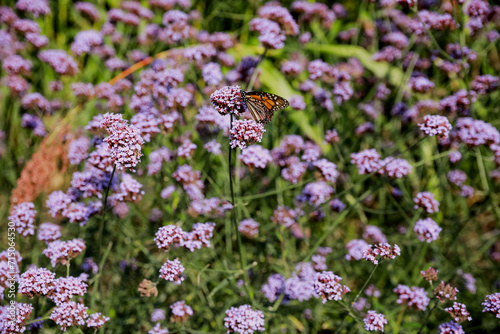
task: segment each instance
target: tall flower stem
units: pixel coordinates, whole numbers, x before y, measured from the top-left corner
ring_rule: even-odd
[[[232,151],[231,144],[229,141],[228,167],[230,188],[231,194],[231,200],[233,207],[231,211],[231,218],[233,226],[235,232],[237,237],[238,245],[240,256],[240,261],[242,269],[247,267],[246,252],[242,240],[241,235],[238,230],[238,226],[236,216],[236,206],[234,193],[233,178]],[[248,290],[250,298],[253,300],[253,291],[248,283],[248,275],[246,271],[244,277],[245,278],[246,286]],[[233,119],[233,115],[234,114],[230,113],[230,117],[231,129],[232,131]]]
[[[111,185],[116,169],[116,165],[114,165],[113,170],[110,177],[105,193],[102,215],[101,216],[101,220],[99,228],[99,236],[98,241],[99,239],[98,248],[98,255],[100,256],[102,245],[103,230],[104,228],[107,206],[107,204],[109,192]]]

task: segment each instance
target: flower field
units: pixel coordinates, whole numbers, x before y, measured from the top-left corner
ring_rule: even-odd
[[[96,0],[92,1],[6,0],[0,3],[0,333],[365,333],[500,333],[500,43],[500,4],[491,0],[370,0],[310,2],[306,1]]]

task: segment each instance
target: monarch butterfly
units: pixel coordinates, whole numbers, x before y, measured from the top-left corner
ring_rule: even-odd
[[[274,115],[274,112],[285,108],[289,106],[289,102],[285,99],[279,96],[272,94],[264,92],[249,92],[241,91],[242,96],[244,101],[247,108],[250,112],[252,117],[255,121],[260,123],[265,124],[269,123],[272,119]]]

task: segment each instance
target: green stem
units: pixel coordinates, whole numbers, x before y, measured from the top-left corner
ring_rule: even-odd
[[[430,309],[427,315],[425,320],[417,333],[418,334],[422,333],[423,330],[427,327],[428,321],[430,317],[433,312],[437,307],[439,303],[437,299],[436,298],[434,306]]]
[[[107,205],[108,197],[110,188],[116,169],[116,165],[114,165],[108,184],[106,189],[104,201],[102,214],[101,217],[101,222],[99,228],[99,236],[98,241],[99,239],[98,248],[98,255],[100,255],[102,246],[103,231],[105,222],[105,220]]]
[[[238,245],[240,256],[240,263],[242,269],[247,267],[247,262],[245,249],[242,241],[241,234],[239,233],[237,221],[236,216],[236,204],[235,200],[233,183],[233,179],[232,150],[230,142],[229,144],[228,167],[229,175],[229,179],[231,195],[231,203],[233,207],[231,211],[231,218],[233,226],[235,232],[237,237]],[[244,275],[245,281],[245,286],[247,287],[249,295],[252,300],[254,295],[249,283],[249,278],[246,270]],[[231,132],[233,124],[233,114],[230,112]]]
[[[361,288],[356,296],[353,301],[352,304],[355,303],[360,296],[362,292],[366,287],[369,282],[375,271],[378,267],[379,264],[377,263],[373,268],[369,276],[366,280],[362,288]]]

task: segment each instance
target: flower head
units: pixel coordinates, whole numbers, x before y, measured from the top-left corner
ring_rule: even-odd
[[[384,327],[388,322],[387,318],[382,314],[381,313],[377,313],[372,310],[368,310],[367,314],[363,320],[365,324],[364,328],[369,331],[384,331]]]
[[[427,293],[424,288],[415,287],[415,286],[411,287],[411,288],[407,286],[399,284],[393,291],[398,294],[398,298],[397,303],[400,304],[407,303],[411,307],[418,309],[422,311],[425,310],[430,300],[427,296]]]
[[[423,121],[423,123],[419,123],[420,130],[424,132],[426,135],[433,136],[438,136],[439,139],[443,139],[448,138],[449,132],[451,131],[452,127],[450,123],[446,117],[437,115],[425,115]]]
[[[314,283],[314,289],[317,294],[323,299],[323,304],[330,300],[334,300],[336,301],[341,300],[343,296],[347,293],[351,291],[348,287],[339,283],[342,278],[336,275],[330,271],[324,271],[318,274],[315,282]]]
[[[8,217],[9,221],[13,222],[18,233],[23,236],[34,235],[34,224],[37,211],[35,209],[35,205],[31,202],[25,202],[15,206],[10,213],[10,216]]]
[[[264,314],[262,311],[257,310],[253,310],[250,305],[242,305],[238,307],[232,307],[226,311],[226,317],[224,320],[224,325],[227,329],[227,333],[252,334],[256,331],[265,331]]]
[[[419,192],[413,200],[415,204],[415,209],[421,208],[425,209],[427,213],[434,213],[439,211],[439,203],[438,201],[434,199],[434,194],[430,192]]]
[[[69,301],[61,304],[56,307],[52,312],[50,316],[50,319],[56,322],[60,327],[61,325],[61,330],[66,331],[68,326],[82,326],[86,324],[86,320],[88,316],[87,312],[88,308],[82,304],[73,301]]]
[[[186,322],[189,317],[189,316],[193,315],[193,311],[191,307],[185,304],[185,301],[179,301],[169,306],[172,311],[172,315],[170,319],[171,322]]]
[[[245,106],[241,92],[241,88],[238,86],[226,86],[211,94],[210,99],[212,104],[217,111],[222,115],[227,115],[228,113],[232,113],[238,115],[246,111],[246,106]]]
[[[165,280],[174,282],[174,284],[179,285],[184,279],[184,277],[180,277],[180,276],[185,269],[182,265],[179,259],[172,260],[174,261],[168,260],[165,262],[160,270],[160,274],[159,276],[160,278],[164,278]]]
[[[417,235],[420,241],[425,241],[429,243],[439,238],[439,234],[442,230],[435,221],[430,218],[421,219],[416,222],[414,227],[414,231]]]
[[[263,135],[266,130],[264,129],[264,125],[256,122],[252,120],[235,120],[233,123],[232,128],[230,132],[230,145],[232,149],[238,147],[243,150],[249,145],[261,141]]]

